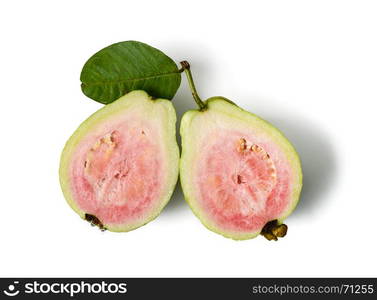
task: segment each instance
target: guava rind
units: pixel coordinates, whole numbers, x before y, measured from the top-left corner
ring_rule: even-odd
[[[220,113],[232,118],[237,122],[248,122],[266,134],[272,137],[271,138],[282,150],[285,154],[293,172],[295,175],[295,179],[293,185],[290,204],[277,219],[278,225],[293,212],[298,202],[302,186],[302,173],[300,159],[295,149],[285,136],[276,128],[268,122],[253,114],[240,108],[227,99],[220,97],[212,97],[205,102],[206,109],[202,111],[195,110],[191,110],[185,113],[181,122],[180,132],[182,139],[182,150],[180,164],[180,179],[185,199],[194,213],[204,225],[210,230],[223,236],[237,240],[244,240],[253,238],[259,235],[263,228],[254,232],[226,232],[217,227],[213,222],[206,217],[196,203],[196,196],[189,178],[193,176],[191,172],[195,163],[195,157],[200,157],[200,149],[192,150],[198,145],[192,145],[196,135],[200,132],[193,132],[192,124],[195,122],[195,118],[201,114],[205,114],[207,111],[216,110]]]
[[[175,110],[170,100],[160,99],[154,99],[145,92],[138,90],[129,93],[115,101],[105,106],[94,113],[81,124],[67,141],[61,155],[59,173],[60,183],[65,199],[72,209],[84,220],[87,212],[80,209],[73,195],[69,168],[76,150],[81,141],[87,137],[95,128],[104,124],[113,117],[126,113],[130,109],[138,105],[146,105],[146,107],[155,106],[159,106],[162,113],[161,117],[164,125],[161,135],[166,151],[164,157],[168,166],[169,174],[166,176],[167,180],[161,199],[158,199],[160,204],[148,217],[133,224],[108,224],[104,223],[103,225],[107,230],[115,232],[126,232],[137,228],[148,223],[157,217],[170,199],[178,179],[179,167],[179,149],[176,140],[175,130],[176,116]]]

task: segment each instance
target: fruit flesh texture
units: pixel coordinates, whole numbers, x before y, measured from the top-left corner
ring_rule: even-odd
[[[176,184],[178,175],[179,150],[176,142],[175,131],[176,114],[170,101],[162,99],[153,100],[144,91],[133,91],[99,110],[81,124],[68,141],[62,153],[60,169],[60,179],[63,192],[69,204],[84,219],[86,214],[94,216],[110,231],[128,231],[136,228],[148,222],[156,217],[169,200]]]
[[[200,111],[189,111],[183,116],[181,124],[182,152],[180,167],[180,175],[182,187],[187,201],[194,212],[206,227],[213,231],[234,239],[247,239],[257,236],[268,222],[276,219],[279,223],[287,217],[293,210],[298,201],[302,183],[302,176],[299,158],[293,147],[285,137],[275,128],[267,122],[219,97],[213,97],[206,102],[207,109]]]

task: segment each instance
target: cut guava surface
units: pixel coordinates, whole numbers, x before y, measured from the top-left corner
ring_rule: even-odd
[[[205,102],[206,108],[201,110],[192,110],[185,113],[181,121],[182,151],[180,166],[180,178],[185,198],[196,215],[207,228],[226,237],[239,240],[252,238],[262,233],[269,239],[284,236],[286,231],[286,226],[280,223],[292,212],[298,202],[302,184],[302,175],[299,157],[290,142],[285,138],[283,134],[266,121],[236,106],[226,99],[221,97],[213,97]]]
[[[172,195],[178,178],[179,153],[175,133],[176,113],[170,101],[162,99],[153,99],[145,91],[133,91],[100,109],[81,124],[67,142],[61,157],[60,170],[60,182],[65,197],[70,206],[83,218],[100,227],[112,231],[128,231],[141,226],[157,217]]]

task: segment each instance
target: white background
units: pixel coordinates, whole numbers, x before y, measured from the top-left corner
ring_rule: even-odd
[[[373,1],[143,1],[92,1],[3,1],[0,5],[1,54],[0,58],[1,136],[0,159],[0,276],[377,276],[376,242],[377,94],[377,3]],[[302,158],[304,175],[304,188],[298,209],[285,221],[289,227],[288,236],[276,242],[269,242],[262,237],[239,242],[224,238],[205,229],[191,212],[178,187],[169,205],[156,220],[132,232],[120,234],[100,231],[80,219],[67,205],[61,192],[58,179],[59,156],[66,140],[81,122],[102,106],[81,94],[79,76],[84,62],[95,52],[112,43],[131,39],[143,41],[162,50],[176,61],[189,59],[202,98],[218,95],[226,96],[242,107],[263,117],[279,127],[293,142]],[[195,108],[185,78],[173,102],[180,117],[188,109]]]

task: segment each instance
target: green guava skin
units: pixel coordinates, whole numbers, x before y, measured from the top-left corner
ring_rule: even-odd
[[[161,143],[165,143],[166,147],[163,149],[168,149],[164,157],[166,157],[169,171],[161,199],[158,199],[159,205],[148,217],[133,224],[103,224],[105,229],[114,232],[125,232],[133,230],[148,223],[157,217],[169,201],[177,183],[179,171],[179,150],[176,139],[176,113],[171,101],[163,99],[155,99],[147,94],[145,91],[138,90],[128,93],[117,100],[101,108],[84,121],[71,136],[66,143],[61,155],[59,173],[60,182],[63,194],[70,207],[83,219],[85,219],[86,212],[81,209],[74,198],[72,191],[72,182],[69,173],[69,169],[72,159],[77,147],[86,136],[91,133],[93,129],[104,124],[115,116],[119,116],[119,114],[125,114],[131,109],[136,106],[144,106],[147,108],[158,107],[161,112],[160,121],[164,123]],[[149,118],[157,118],[154,115]]]
[[[252,232],[224,232],[208,219],[197,204],[195,193],[195,189],[190,179],[196,175],[192,175],[193,166],[198,162],[197,160],[200,155],[200,149],[195,149],[195,139],[198,132],[194,129],[195,123],[200,115],[206,114],[209,112],[214,112],[218,113],[220,122],[224,116],[232,118],[233,124],[241,123],[244,124],[249,124],[250,128],[258,128],[262,132],[269,135],[274,142],[282,149],[294,174],[294,180],[292,183],[292,193],[290,197],[290,204],[281,215],[275,218],[280,225],[294,210],[299,200],[300,194],[302,187],[302,170],[299,156],[293,146],[283,134],[271,124],[257,116],[239,107],[229,100],[223,97],[212,97],[204,102],[206,109],[187,111],[182,118],[180,128],[180,132],[182,139],[182,150],[180,162],[180,181],[184,195],[186,201],[195,215],[202,223],[206,227],[210,230],[227,238],[238,240],[245,240],[254,238],[260,234],[262,229]],[[199,129],[207,127],[202,125]]]

